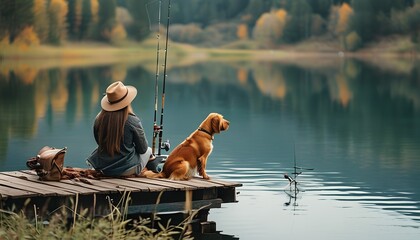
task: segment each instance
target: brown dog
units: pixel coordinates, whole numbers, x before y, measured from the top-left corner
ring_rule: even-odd
[[[152,177],[167,178],[177,180],[190,180],[197,172],[205,179],[209,179],[209,176],[205,172],[207,160],[212,151],[213,147],[212,141],[214,137],[214,134],[227,130],[230,124],[228,120],[224,119],[222,115],[217,113],[210,113],[206,119],[202,122],[197,130],[196,130],[186,139],[172,151],[166,160],[161,173],[155,174],[145,174],[146,177]]]

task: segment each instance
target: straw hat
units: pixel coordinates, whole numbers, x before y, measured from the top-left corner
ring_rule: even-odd
[[[102,98],[101,102],[101,106],[103,110],[108,111],[116,111],[122,109],[127,106],[133,101],[137,94],[137,90],[135,87],[131,86],[126,86],[120,81],[119,81],[112,83],[106,90],[106,95]]]

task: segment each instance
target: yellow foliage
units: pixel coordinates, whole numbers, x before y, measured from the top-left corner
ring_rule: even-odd
[[[265,24],[263,23],[267,21],[265,20],[269,17],[269,13],[265,13],[263,14],[257,19],[256,23],[256,27],[261,27]]]
[[[98,99],[101,99],[100,94],[101,90],[100,92],[100,87],[98,81],[95,81],[95,82],[92,88],[92,92],[90,101],[91,105],[89,106],[94,107],[96,107],[98,104]]]
[[[246,85],[246,84],[248,77],[248,73],[247,69],[243,68],[239,68],[237,71],[237,79],[239,80],[240,84],[245,85]]]
[[[275,64],[269,63],[262,63],[264,64],[255,65],[253,70],[255,82],[258,88],[263,94],[273,98],[274,99],[284,99],[286,96],[288,88],[287,87],[286,81],[281,70],[276,68]]]
[[[348,3],[343,3],[341,7],[338,10],[338,20],[337,25],[335,31],[338,34],[342,34],[346,32],[348,28],[350,18],[353,14],[353,10]]]
[[[126,39],[127,35],[126,31],[123,25],[121,24],[116,24],[111,31],[110,39],[112,43],[116,43]]]
[[[9,65],[5,64],[0,64],[0,79],[3,80],[7,80],[8,82],[9,78],[9,74],[11,70],[11,67]],[[1,48],[1,44],[0,46]]]
[[[287,13],[284,9],[280,9],[276,11],[275,14],[276,16],[280,21],[283,25],[285,25],[287,17]]]
[[[98,13],[99,11],[99,4],[98,0],[91,0],[91,5],[92,21],[93,23],[97,23],[99,19]]]
[[[354,31],[350,33],[345,37],[345,44],[346,50],[348,50],[353,51],[358,49],[361,45],[361,39],[357,33],[357,32]]]
[[[68,11],[68,6],[65,0],[51,0],[48,11],[51,16],[52,16],[50,21],[51,27],[50,32],[55,34],[53,35],[55,35],[52,40],[58,43],[66,38],[66,18]]]
[[[65,23],[67,14],[68,12],[68,6],[65,0],[51,0],[50,5],[50,9],[57,13],[57,14],[59,17],[60,24],[61,23]]]
[[[341,104],[343,107],[347,107],[352,98],[352,93],[348,85],[347,81],[345,77],[341,75],[337,75],[339,76],[336,76],[336,80],[338,93],[338,100]]]
[[[37,69],[26,64],[19,64],[19,65],[15,67],[14,72],[18,79],[20,79],[23,83],[28,84],[28,85],[33,83],[38,74],[38,69]]]
[[[240,40],[244,40],[248,38],[248,28],[246,24],[240,24],[237,28],[237,36]]]
[[[48,38],[49,26],[46,12],[47,8],[47,0],[35,0],[34,3],[34,28],[41,42],[45,42]]]
[[[22,50],[26,50],[29,46],[35,46],[39,45],[40,41],[39,41],[38,37],[33,28],[33,26],[27,26],[22,30],[14,40],[13,45]]]
[[[261,46],[272,46],[276,44],[282,38],[284,29],[286,25],[287,17],[287,12],[283,9],[278,9],[280,10],[269,12],[271,13],[266,13],[262,14],[260,18],[257,21],[254,30],[253,34],[254,38],[258,41]]]
[[[48,105],[48,100],[49,96],[48,91],[50,82],[49,75],[44,73],[47,71],[43,71],[39,74],[41,75],[39,79],[35,82],[34,87],[34,93],[33,104],[35,116],[35,119],[40,119],[44,117],[45,117],[47,111]],[[37,129],[38,125],[34,123],[33,129],[33,133],[37,132]]]
[[[82,7],[83,3],[82,0],[75,0],[75,8],[74,10],[75,12],[73,21],[74,27],[73,31],[77,32],[79,31],[82,20]]]
[[[61,74],[61,77],[62,78],[58,79],[56,87],[52,92],[50,98],[52,108],[54,112],[65,112],[67,105],[69,97],[69,94],[65,79],[65,75]]]

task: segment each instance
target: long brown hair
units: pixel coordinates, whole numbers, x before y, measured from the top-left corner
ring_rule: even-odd
[[[98,146],[100,152],[104,152],[112,156],[116,153],[120,153],[120,146],[124,136],[124,125],[128,118],[128,114],[132,112],[131,106],[130,105],[122,109],[115,111],[109,111],[101,110],[101,111],[96,118],[94,126],[97,132],[98,136]]]

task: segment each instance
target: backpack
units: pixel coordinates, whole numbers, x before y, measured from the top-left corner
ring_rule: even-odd
[[[45,146],[40,150],[36,156],[31,158],[32,159],[27,160],[27,167],[32,170],[35,170],[40,179],[44,181],[59,181],[63,176],[64,158],[67,151],[67,147],[61,148],[63,149],[58,149],[53,147]]]

